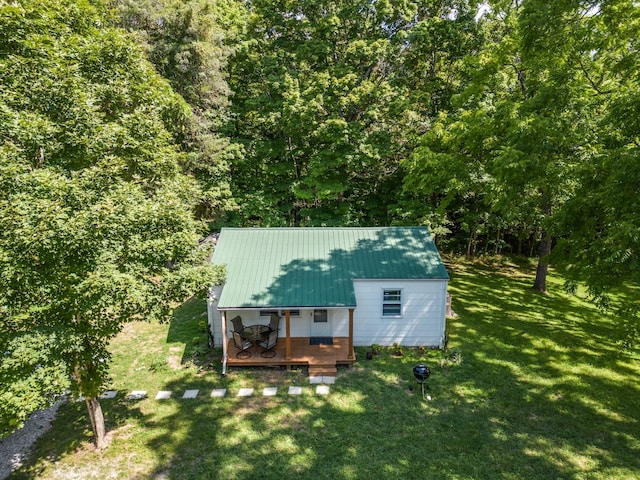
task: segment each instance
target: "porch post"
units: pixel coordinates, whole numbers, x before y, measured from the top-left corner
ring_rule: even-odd
[[[285,353],[285,360],[290,360],[291,358],[291,348],[290,325],[290,310],[285,310],[286,326],[286,330]]]
[[[222,340],[223,356],[222,363],[223,361],[222,374],[223,376],[226,375],[226,371],[228,355],[228,347],[227,326],[226,311],[222,311],[221,319],[222,335]]]
[[[354,314],[354,309],[350,307],[349,312],[349,326],[348,349],[348,356],[347,358],[351,360],[355,358],[354,352],[353,341]]]

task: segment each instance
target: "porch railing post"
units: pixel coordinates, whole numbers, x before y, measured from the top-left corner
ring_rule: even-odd
[[[285,359],[290,361],[291,357],[291,348],[290,325],[290,310],[286,310],[285,312],[286,326],[286,330],[285,353]]]
[[[227,324],[227,320],[226,311],[222,311],[221,319],[222,339],[223,354],[222,363],[223,363],[222,368],[222,376],[226,375],[226,371],[228,358],[228,343]]]
[[[355,358],[353,342],[354,319],[354,309],[350,307],[349,312],[349,325],[348,348],[348,359],[351,360]]]

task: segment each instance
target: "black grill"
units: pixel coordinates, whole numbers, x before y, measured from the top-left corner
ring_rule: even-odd
[[[413,367],[413,373],[417,381],[421,386],[423,397],[431,400],[431,395],[425,395],[425,387],[428,391],[430,389],[426,383],[427,378],[430,376],[431,371],[426,365],[422,364],[418,364]]]

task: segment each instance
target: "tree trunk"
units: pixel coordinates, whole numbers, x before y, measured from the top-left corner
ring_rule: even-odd
[[[539,248],[539,256],[535,280],[533,287],[535,290],[546,293],[546,282],[548,267],[548,256],[551,252],[552,242],[551,236],[543,229],[542,236]]]
[[[520,256],[522,255],[523,245],[523,237],[521,233],[518,234],[517,249],[517,255]]]
[[[96,397],[85,398],[94,435],[94,441],[97,449],[103,449],[107,447],[106,432],[103,413],[99,401],[100,400]]]
[[[476,230],[473,230],[470,234],[469,236],[467,250],[467,256],[471,257],[475,256],[476,233]]]

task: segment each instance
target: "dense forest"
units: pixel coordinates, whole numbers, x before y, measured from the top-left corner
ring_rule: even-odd
[[[240,2],[210,1],[112,1],[116,25],[133,33],[158,71],[189,104],[195,114],[192,124],[180,141],[193,157],[187,166],[207,186],[198,212],[216,227],[222,225],[290,226],[428,224],[443,250],[469,254],[515,254],[546,257],[553,250],[576,270],[576,279],[601,275],[592,269],[594,260],[616,264],[615,276],[626,277],[634,270],[638,235],[638,50],[639,8],[632,1],[500,1],[483,3],[455,0],[399,2],[375,1]]]
[[[626,282],[640,283],[640,7],[633,0],[499,0],[482,2],[461,0],[250,0],[18,0],[0,3],[0,319],[5,335],[0,342],[2,352],[24,352],[0,367],[0,377],[49,393],[66,382],[58,367],[66,365],[84,396],[94,400],[106,377],[107,343],[128,319],[165,316],[172,301],[197,290],[222,273],[204,271],[193,257],[197,239],[223,226],[306,226],[429,225],[442,251],[469,255],[490,254],[524,255],[539,258],[535,289],[546,291],[546,268],[551,262],[566,275],[568,289],[584,282],[594,302],[610,307],[610,291]],[[2,396],[3,428],[11,428],[24,418],[25,405],[9,392]],[[617,305],[629,339],[638,334],[638,304]],[[26,410],[42,406],[35,396],[28,400]],[[94,417],[100,408],[87,404]]]
[[[476,2],[462,0],[388,1],[289,1],[112,0],[112,22],[133,34],[157,70],[190,105],[195,116],[180,141],[191,157],[186,167],[205,185],[198,212],[214,229],[220,226],[429,225],[442,251],[467,254],[516,254],[540,258],[535,288],[546,291],[546,269],[550,260],[565,271],[570,285],[586,280],[594,299],[605,306],[611,286],[638,279],[640,135],[640,7],[629,0],[549,2],[541,0]]]

